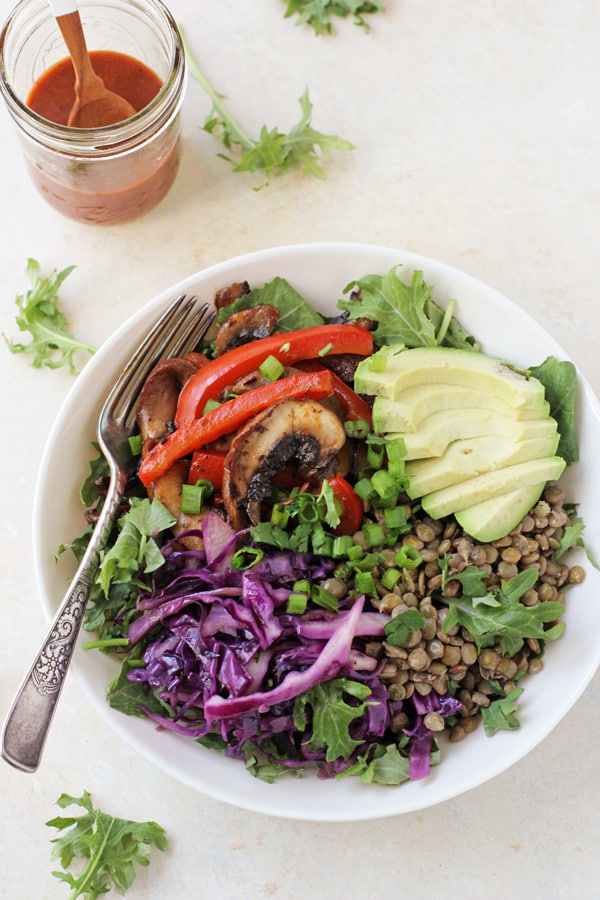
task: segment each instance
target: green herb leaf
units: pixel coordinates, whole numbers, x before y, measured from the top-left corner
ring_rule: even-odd
[[[269,304],[276,307],[281,311],[277,324],[277,331],[286,332],[323,324],[325,320],[291,285],[285,278],[276,277],[264,285],[253,289],[219,310],[217,323],[221,325],[229,316],[239,311],[263,304]]]
[[[419,610],[413,609],[408,609],[398,615],[393,617],[385,626],[386,641],[395,646],[402,646],[405,644],[412,632],[423,627],[425,623],[425,619],[423,615]]]
[[[113,545],[103,555],[97,580],[107,597],[112,583],[128,583],[141,571],[148,573],[154,571],[163,564],[164,559],[155,537],[175,525],[175,519],[162,503],[157,500],[142,499],[133,497],[130,501],[130,510],[118,521],[119,533]]]
[[[165,830],[155,822],[137,822],[113,817],[95,808],[89,793],[85,791],[79,799],[64,793],[55,802],[62,809],[75,804],[87,811],[79,816],[57,816],[45,824],[65,833],[53,839],[52,859],[59,859],[63,869],[69,868],[74,860],[82,860],[86,863],[78,878],[66,871],[52,871],[54,876],[69,885],[72,890],[71,899],[83,897],[93,900],[114,888],[122,896],[136,878],[136,865],[148,867],[152,844],[163,852],[168,848]]]
[[[570,361],[560,361],[553,357],[548,357],[543,363],[530,369],[529,374],[541,381],[545,388],[546,398],[550,405],[550,413],[557,421],[560,438],[557,454],[569,464],[578,460],[579,456],[576,420],[577,370]]]
[[[401,281],[396,272],[397,267],[393,267],[386,275],[368,275],[347,285],[343,294],[351,293],[348,299],[340,299],[337,304],[340,309],[348,311],[350,318],[369,318],[378,323],[373,335],[377,345],[390,344],[404,344],[407,348],[442,345],[474,350],[474,342],[460,326],[453,316],[446,317],[444,312],[431,298],[432,288],[425,284],[422,271],[414,271],[410,284]]]
[[[458,623],[468,630],[479,649],[490,646],[499,641],[502,652],[511,657],[520,650],[526,638],[549,640],[558,639],[564,631],[564,623],[558,621],[564,612],[564,607],[560,602],[548,601],[529,607],[520,602],[520,597],[533,586],[538,576],[537,570],[528,568],[487,595],[473,597],[465,596],[451,603],[442,627],[445,634]],[[557,623],[546,628],[547,623]]]
[[[90,471],[83,483],[80,489],[80,499],[82,504],[86,507],[90,507],[95,506],[102,497],[98,489],[98,480],[104,476],[108,476],[110,472],[109,465],[97,442],[91,442],[93,447],[97,452],[97,456],[89,461],[89,467]]]
[[[299,99],[301,110],[301,119],[287,134],[263,124],[258,139],[250,138],[227,109],[221,97],[213,88],[188,49],[184,46],[190,72],[196,81],[201,85],[212,101],[213,107],[204,124],[204,130],[218,139],[228,152],[219,156],[232,164],[235,172],[262,172],[263,180],[254,190],[258,190],[269,184],[271,176],[279,177],[292,168],[300,168],[303,173],[325,180],[326,175],[323,165],[332,151],[347,151],[355,148],[352,144],[338,136],[321,133],[312,127],[311,120],[313,107],[306,89]]]
[[[287,6],[285,14],[285,19],[297,13],[298,18],[297,25],[307,24],[312,27],[317,35],[324,33],[330,34],[332,31],[331,16],[345,17],[351,14],[355,24],[369,31],[370,27],[363,15],[385,11],[385,7],[377,0],[286,0]]]
[[[34,355],[30,365],[38,369],[43,366],[54,369],[67,365],[72,374],[77,372],[74,360],[75,352],[82,351],[91,355],[96,351],[94,347],[76,340],[69,332],[67,319],[60,309],[58,302],[58,291],[64,280],[73,270],[75,266],[70,266],[59,273],[55,269],[46,277],[41,277],[39,262],[30,258],[27,264],[26,272],[32,287],[25,295],[18,294],[15,301],[20,313],[16,316],[16,323],[21,331],[31,333],[30,343],[21,343],[3,336],[11,353],[26,353]]]
[[[123,660],[118,674],[109,684],[106,691],[106,696],[110,707],[127,715],[146,717],[146,710],[157,715],[167,718],[173,718],[173,710],[171,706],[161,700],[157,693],[149,692],[143,683],[131,681],[128,677],[129,672],[138,667],[138,648],[132,648],[130,656]]]
[[[487,708],[483,707],[481,710],[482,719],[487,737],[491,736],[499,730],[512,730],[516,729],[520,726],[520,722],[515,714],[518,708],[517,700],[523,692],[523,688],[514,688],[506,697],[492,701]]]
[[[345,700],[347,696],[363,701],[372,693],[367,685],[344,678],[340,678],[316,685],[308,691],[296,698],[293,713],[295,727],[301,731],[305,731],[308,724],[306,706],[312,707],[311,736],[307,743],[309,748],[315,751],[325,747],[327,761],[333,761],[339,758],[347,759],[362,742],[351,737],[349,733],[349,727],[354,720],[364,714],[368,704],[364,702],[351,705]]]

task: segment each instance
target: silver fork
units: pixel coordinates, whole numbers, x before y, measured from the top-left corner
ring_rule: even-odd
[[[92,585],[99,567],[100,553],[110,534],[130,475],[135,467],[128,441],[134,430],[137,398],[149,372],[163,358],[185,354],[194,348],[210,326],[214,317],[214,310],[205,303],[199,310],[195,298],[181,295],[160,318],[127,364],[105,402],[98,421],[98,441],[110,465],[110,486],[99,517],[84,555],[47,635],[15,697],[4,724],[2,739],[2,756],[8,763],[26,772],[34,772],[38,767],[47,735],[73,653]]]

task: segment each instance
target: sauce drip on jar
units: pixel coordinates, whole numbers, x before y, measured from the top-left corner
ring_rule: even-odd
[[[162,81],[152,70],[143,63],[128,55],[111,51],[91,51],[90,55],[95,73],[104,81],[107,89],[112,91],[124,98],[138,111],[144,108],[157,94],[162,86]],[[27,105],[39,115],[59,125],[66,125],[75,99],[75,75],[70,58],[67,57],[49,68],[34,84],[27,98]]]

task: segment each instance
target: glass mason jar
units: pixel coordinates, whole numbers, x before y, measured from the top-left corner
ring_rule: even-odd
[[[0,35],[0,89],[18,129],[27,167],[36,186],[46,200],[61,213],[83,222],[111,224],[123,222],[142,215],[154,207],[167,193],[176,176],[180,155],[180,111],[186,84],[185,56],[181,38],[173,17],[160,0],[81,0],[79,6],[89,51],[108,50],[139,59],[162,80],[162,87],[149,104],[128,119],[106,127],[83,129],[56,124],[30,110],[26,102],[34,83],[54,64],[69,55],[47,0],[21,0],[9,16]]]

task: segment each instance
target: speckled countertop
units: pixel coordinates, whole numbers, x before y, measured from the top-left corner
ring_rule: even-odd
[[[260,4],[174,0],[170,4],[213,82],[251,132],[266,123],[288,129],[298,118],[297,98],[309,87],[315,127],[351,139],[357,150],[332,157],[325,183],[288,174],[260,192],[215,155],[219,148],[201,128],[210,104],[196,83],[190,83],[184,109],[184,149],[181,170],[171,193],[153,213],[131,224],[108,228],[81,225],[58,215],[42,201],[27,178],[11,118],[0,109],[1,289],[0,330],[14,337],[15,295],[25,289],[26,258],[37,257],[44,270],[77,265],[60,296],[74,333],[97,346],[153,296],[193,272],[240,253],[276,245],[316,241],[360,241],[394,246],[442,260],[496,287],[537,318],[577,362],[595,390],[600,391],[598,279],[596,243],[600,225],[598,86],[600,82],[600,11],[590,0],[517,0],[445,3],[389,0],[368,34],[346,21],[322,38],[284,18],[284,2],[271,0]],[[597,675],[577,704],[543,743],[515,766],[482,787],[423,812],[357,825],[296,822],[250,813],[194,793],[135,754],[94,711],[73,677],[68,679],[40,770],[28,776],[0,763],[0,897],[15,900],[66,898],[69,890],[51,877],[49,820],[59,793],[90,790],[99,805],[135,819],[155,819],[165,826],[172,842],[168,854],[157,854],[127,895],[133,898],[223,898],[227,900],[326,898],[383,898],[399,894],[417,898],[590,898],[600,896],[600,808],[597,800],[600,680]],[[31,520],[35,477],[48,432],[73,379],[66,371],[38,371],[4,349],[0,361],[6,415],[2,446],[1,583],[2,587],[0,709],[2,716],[46,628],[32,569]],[[11,4],[1,0],[0,15],[5,19]]]

